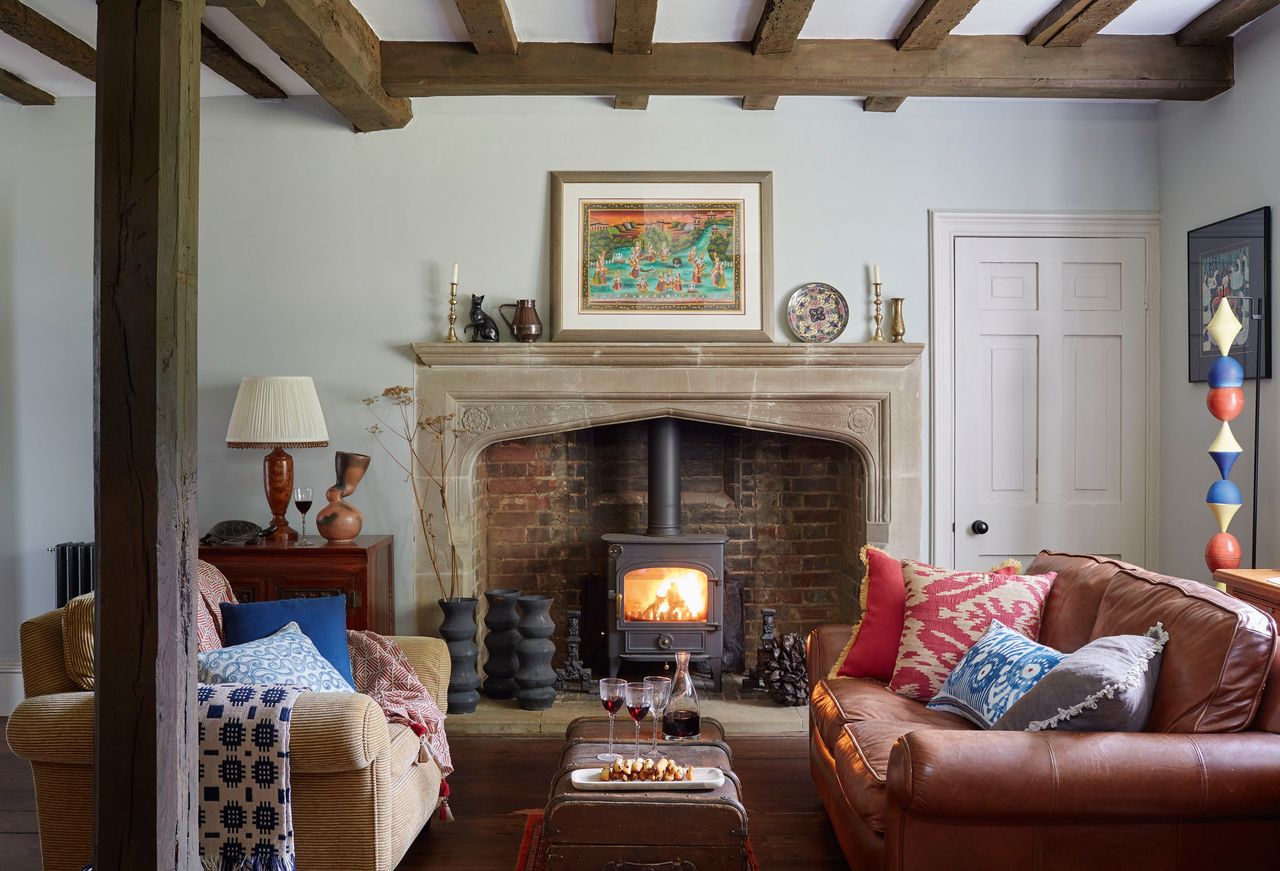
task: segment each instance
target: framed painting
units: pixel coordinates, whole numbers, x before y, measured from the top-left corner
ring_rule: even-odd
[[[772,174],[768,172],[552,172],[551,177],[551,308],[553,341],[620,342],[718,342],[773,341],[775,322],[772,281]]]
[[[1271,378],[1270,273],[1271,207],[1265,207],[1190,231],[1188,237],[1189,381],[1206,382],[1208,369],[1219,353],[1208,337],[1206,328],[1218,304],[1230,304],[1244,327],[1233,343],[1231,354],[1243,364],[1246,378],[1254,378],[1260,370],[1262,378]]]

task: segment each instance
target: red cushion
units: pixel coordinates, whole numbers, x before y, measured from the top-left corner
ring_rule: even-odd
[[[905,592],[901,562],[875,547],[865,546],[860,553],[865,569],[860,596],[863,616],[838,662],[835,677],[870,678],[887,682],[892,675],[904,620]]]
[[[829,677],[871,678],[887,683],[893,675],[904,625],[905,605],[905,590],[902,562],[879,549],[869,545],[863,547],[860,554],[864,567],[864,576],[860,591],[861,620],[854,628],[848,644],[837,659],[835,667]],[[1014,560],[1009,560],[989,571],[993,574],[1016,574],[1021,571],[1021,564]]]

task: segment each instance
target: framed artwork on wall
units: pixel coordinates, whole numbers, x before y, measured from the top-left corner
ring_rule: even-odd
[[[772,282],[772,172],[552,172],[551,177],[551,303],[552,341],[718,342],[773,341],[775,322]]]
[[[1231,345],[1230,355],[1243,365],[1246,379],[1254,378],[1260,369],[1262,378],[1271,378],[1271,324],[1270,291],[1271,207],[1264,207],[1190,231],[1188,237],[1189,381],[1206,382],[1209,366],[1221,355],[1207,333],[1207,325],[1220,301],[1230,305],[1244,327]]]

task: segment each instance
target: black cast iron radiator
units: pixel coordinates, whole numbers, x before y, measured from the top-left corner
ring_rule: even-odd
[[[56,607],[61,608],[72,598],[93,591],[94,549],[94,542],[63,542],[49,549],[55,556],[55,579]]]

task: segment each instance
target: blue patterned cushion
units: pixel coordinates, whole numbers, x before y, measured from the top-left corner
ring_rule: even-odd
[[[963,657],[947,678],[939,692],[928,704],[929,708],[957,714],[984,728],[989,728],[1002,717],[1008,708],[1031,689],[1067,655],[1030,640],[1025,636],[1006,627],[998,621],[993,621],[986,632]]]
[[[353,688],[343,677],[320,653],[312,642],[300,629],[297,623],[291,622],[272,635],[250,642],[198,653],[198,681],[203,684],[275,684],[307,687],[314,691],[354,692]]]

